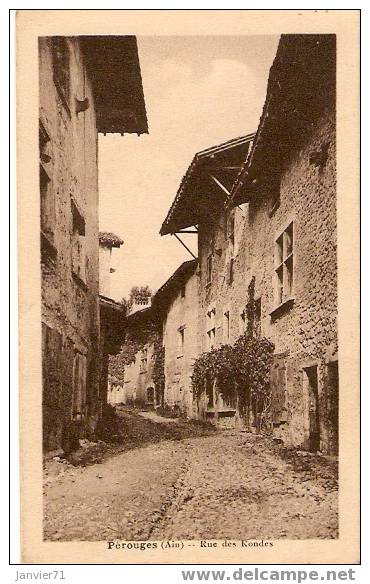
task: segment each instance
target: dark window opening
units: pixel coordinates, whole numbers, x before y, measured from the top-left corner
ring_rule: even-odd
[[[329,449],[332,454],[338,454],[339,430],[339,380],[338,361],[328,363],[327,370],[327,412],[329,427]]]

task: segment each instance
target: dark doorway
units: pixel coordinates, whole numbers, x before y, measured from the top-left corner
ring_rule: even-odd
[[[338,454],[339,418],[339,384],[338,361],[328,363],[327,370],[327,384],[328,406],[329,437],[329,447],[330,453],[336,455]]]
[[[319,406],[318,383],[318,377],[317,366],[313,366],[304,369],[305,379],[307,389],[309,424],[309,451],[314,452],[320,450],[320,425]]]

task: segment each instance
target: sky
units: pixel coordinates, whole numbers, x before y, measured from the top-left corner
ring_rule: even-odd
[[[154,291],[160,287],[181,263],[192,258],[173,235],[159,236],[159,230],[173,201],[182,178],[196,152],[257,130],[265,99],[268,76],[277,48],[279,36],[231,36],[157,37],[138,37],[138,47],[149,129],[149,135],[115,135],[99,136],[99,231],[112,231],[124,240],[124,245],[112,252],[112,267],[116,269],[111,278],[111,297],[118,300],[127,296],[132,286],[148,284]],[[196,235],[186,235],[183,239],[196,252]]]

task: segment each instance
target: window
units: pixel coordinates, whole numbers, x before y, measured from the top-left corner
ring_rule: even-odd
[[[288,300],[291,299],[293,290],[293,255],[294,251],[293,230],[293,223],[292,222],[278,238],[275,243],[275,255],[274,259],[275,267],[275,305],[278,306]]]
[[[144,348],[143,348],[141,352],[140,367],[140,372],[146,372],[147,370],[148,355],[148,351],[146,347]]]
[[[329,432],[329,452],[332,454],[338,454],[339,417],[339,380],[338,361],[328,363],[327,368],[327,377],[326,382],[327,388],[327,403],[326,407],[327,411],[328,426]]]
[[[215,319],[216,312],[215,308],[214,308],[207,312],[207,340],[208,350],[211,350],[215,345],[215,336],[216,332]]]
[[[75,352],[73,367],[73,396],[72,413],[74,418],[81,420],[85,415],[86,401],[86,380],[87,360],[86,356],[79,352]]]
[[[70,59],[68,43],[65,37],[56,36],[52,38],[52,53],[53,75],[53,79],[59,95],[68,112],[70,113],[69,105],[70,99]]]
[[[308,404],[308,447],[311,452],[315,452],[320,450],[320,419],[319,402],[318,379],[318,369],[316,365],[303,369],[304,378],[303,376],[304,387]]]
[[[86,263],[87,265],[85,242],[85,221],[82,215],[78,209],[74,201],[71,201],[72,219],[72,273],[81,281],[86,284]]]
[[[212,280],[212,265],[213,259],[211,254],[210,254],[207,259],[207,285],[211,284]]]
[[[224,335],[224,342],[226,342],[227,343],[230,339],[230,315],[229,311],[225,311],[227,312],[224,312],[224,325],[223,329]]]
[[[185,336],[185,326],[181,326],[178,330],[178,356],[182,356],[184,352]]]

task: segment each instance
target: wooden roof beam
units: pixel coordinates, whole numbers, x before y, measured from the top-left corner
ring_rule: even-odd
[[[178,233],[175,233],[173,234],[176,238],[188,252],[193,258],[193,259],[197,259],[196,257],[188,247],[181,239],[177,234]]]
[[[221,181],[214,176],[215,175],[210,174],[211,179],[215,182],[218,187],[228,196],[226,197],[231,197],[231,192],[223,185]]]

